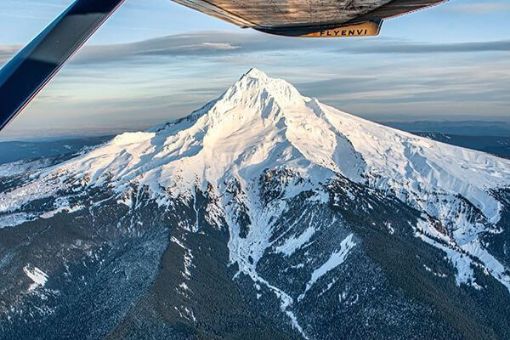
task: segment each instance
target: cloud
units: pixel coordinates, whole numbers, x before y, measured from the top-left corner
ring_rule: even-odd
[[[498,13],[508,11],[510,11],[510,4],[501,2],[486,2],[482,3],[464,4],[450,7],[452,11],[470,14],[481,14]]]
[[[16,46],[4,45],[5,46],[0,45],[0,67],[4,64],[18,51],[20,47]]]
[[[343,40],[332,43],[332,40],[316,39],[317,40],[307,39],[305,44],[303,39],[295,38],[276,37],[259,33],[205,32],[202,33],[175,35],[128,44],[103,46],[95,46],[87,48],[75,59],[75,63],[94,63],[109,62],[124,59],[147,57],[166,57],[190,56],[213,57],[244,54],[257,52],[300,51],[315,51],[319,50],[339,53],[370,54],[392,54],[431,53],[466,53],[489,52],[505,52],[510,51],[510,40],[487,42],[453,43],[447,44],[419,44],[382,38],[358,40]]]
[[[504,41],[482,42],[454,43],[448,44],[427,44],[405,43],[378,43],[374,45],[356,46],[347,49],[347,52],[362,54],[408,54],[441,53],[466,53],[489,52],[506,52],[510,51],[510,40],[502,40]]]
[[[445,44],[420,44],[382,38],[357,40],[345,40],[337,41],[318,39],[314,40],[310,39],[289,38],[272,36],[260,33],[208,32],[187,34],[180,34],[125,44],[98,45],[86,46],[72,60],[73,65],[86,64],[99,64],[123,61],[153,63],[158,61],[157,57],[211,57],[234,56],[258,52],[299,51],[323,51],[344,54],[406,54],[451,53],[504,52],[510,51],[510,40],[486,42],[453,43]],[[4,63],[18,50],[18,46],[0,46],[0,65]]]
[[[127,44],[93,46],[85,48],[74,60],[77,63],[95,63],[115,61],[121,59],[125,59],[145,57],[164,57],[193,56],[210,57],[259,51],[271,51],[303,48],[303,44],[296,40],[276,37],[271,37],[257,33],[206,32],[201,33],[183,34],[174,35]],[[313,42],[308,48],[321,45]]]

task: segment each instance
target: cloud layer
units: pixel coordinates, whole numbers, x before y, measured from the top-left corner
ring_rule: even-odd
[[[212,98],[216,97],[250,67],[256,66],[271,74],[293,82],[303,94],[316,97],[339,108],[373,119],[381,120],[488,119],[510,119],[508,109],[510,99],[510,41],[428,44],[392,39],[341,40],[311,40],[280,38],[256,33],[203,32],[191,34],[181,34],[127,44],[91,46],[84,48],[10,128],[7,134],[41,133],[41,126],[45,126],[45,133],[58,133],[75,129],[99,132],[141,128],[185,115]],[[2,46],[0,50],[0,63],[5,62],[18,48],[14,46]]]
[[[328,40],[291,39],[255,33],[209,32],[182,34],[153,39],[127,44],[116,44],[85,47],[73,60],[73,64],[99,64],[132,60],[138,62],[144,57],[177,57],[181,56],[200,57],[214,57],[272,51],[317,50],[340,53],[365,54],[413,54],[436,53],[466,53],[489,52],[510,52],[510,40],[481,42],[472,42],[441,44],[412,43],[403,41],[395,41],[387,39],[345,40],[338,44],[333,44]],[[0,65],[6,62],[20,47],[18,46],[0,45]],[[145,62],[151,62],[147,58]]]

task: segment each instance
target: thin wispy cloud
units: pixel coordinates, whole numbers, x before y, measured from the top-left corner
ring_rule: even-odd
[[[130,44],[92,47],[87,48],[74,60],[78,63],[105,62],[127,58],[145,56],[203,56],[236,55],[242,53],[251,53],[269,51],[314,50],[331,51],[341,53],[372,54],[415,53],[466,53],[489,52],[510,52],[510,40],[486,42],[452,43],[442,44],[420,44],[404,41],[395,41],[387,39],[353,40],[346,40],[334,45],[328,40],[309,40],[304,45],[302,39],[291,39],[253,33],[207,32],[194,34],[173,35],[161,38],[148,40]]]
[[[438,44],[397,43],[384,43],[372,44],[368,46],[353,46],[345,51],[362,54],[398,54],[396,53],[405,54],[444,53],[468,53],[491,52],[510,52],[510,40],[504,40],[502,41],[476,42],[460,43]]]
[[[143,57],[170,57],[189,56],[210,57],[229,56],[269,51],[278,52],[276,51],[307,50],[316,50],[334,52],[342,54],[350,53],[355,54],[410,54],[455,53],[510,52],[510,40],[482,42],[454,43],[442,44],[423,44],[385,39],[369,40],[346,40],[334,45],[325,40],[309,40],[304,45],[301,39],[291,39],[253,33],[211,32],[202,32],[191,34],[181,34],[127,44],[118,44],[91,46],[86,47],[80,51],[72,61],[73,64],[98,64],[132,60],[141,63]],[[19,46],[0,46],[0,65],[4,63],[18,50]],[[158,60],[149,58],[144,61],[151,64]]]
[[[19,46],[3,45],[5,46],[0,45],[0,67],[4,64],[17,52],[20,47]]]
[[[463,4],[456,5],[451,7],[450,10],[457,12],[471,14],[485,14],[506,12],[510,12],[510,3],[506,2],[483,2],[479,3]]]

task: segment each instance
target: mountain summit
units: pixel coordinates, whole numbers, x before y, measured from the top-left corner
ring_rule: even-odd
[[[184,118],[143,132],[121,134],[105,144],[62,163],[0,178],[3,191],[0,197],[1,264],[12,276],[0,278],[0,312],[9,317],[0,323],[3,334],[27,336],[43,328],[50,338],[49,325],[72,336],[77,322],[82,332],[99,336],[134,337],[146,334],[178,338],[259,336],[320,339],[350,337],[414,336],[417,329],[433,337],[504,337],[510,334],[510,287],[508,242],[510,238],[510,162],[491,155],[436,142],[355,117],[300,94],[292,85],[253,68],[217,99]],[[88,324],[78,317],[97,310]],[[81,300],[72,294],[81,291],[94,301]],[[69,308],[79,308],[69,315]]]

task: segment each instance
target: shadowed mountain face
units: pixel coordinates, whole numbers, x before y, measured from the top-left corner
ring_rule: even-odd
[[[265,338],[269,339],[406,338],[508,338],[510,334],[510,286],[508,244],[510,240],[510,161],[486,154],[437,142],[363,120],[300,95],[294,87],[282,80],[273,79],[253,69],[218,98],[186,118],[145,132],[123,134],[74,158],[55,164],[8,164],[0,167],[0,268],[5,275],[0,276],[0,338],[163,338],[182,339]]]

